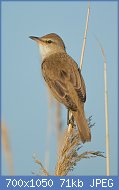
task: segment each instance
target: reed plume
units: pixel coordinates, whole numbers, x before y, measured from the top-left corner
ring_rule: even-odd
[[[80,140],[78,130],[75,126],[73,128],[71,124],[68,129],[66,129],[62,138],[62,143],[60,146],[60,148],[58,154],[58,158],[54,173],[54,176],[64,176],[68,175],[70,171],[72,171],[79,161],[81,161],[81,159],[84,159],[98,157],[105,157],[103,154],[103,152],[97,151],[85,151],[84,153],[80,154],[79,153],[80,149],[82,149],[84,145],[82,145]],[[37,175],[41,175],[42,172],[42,175],[51,175],[43,166],[41,162],[37,159],[35,157],[35,164],[36,162],[39,166],[40,164],[40,169]],[[89,127],[91,127],[95,124],[91,124],[91,118],[88,119],[89,123]],[[32,173],[35,174],[37,173]]]

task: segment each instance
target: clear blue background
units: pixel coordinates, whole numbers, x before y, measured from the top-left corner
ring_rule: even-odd
[[[49,172],[53,175],[56,162],[56,143],[55,112],[52,113],[52,118],[53,122],[51,132],[51,139],[47,142],[48,137],[47,133],[48,119],[48,96],[46,87],[40,70],[41,61],[36,44],[28,38],[30,35],[41,36],[53,32],[59,34],[63,39],[66,45],[67,51],[78,63],[81,52],[82,45],[85,26],[85,20],[87,12],[87,2],[37,2],[2,2],[2,72],[2,121],[5,122],[8,128],[14,162],[15,174],[18,175],[31,175],[31,172],[38,168],[33,161],[32,155],[35,152],[44,165],[45,154],[48,147],[50,151],[50,159]],[[91,2],[91,12],[89,22],[89,27],[83,68],[82,73],[85,80],[87,91],[87,101],[85,105],[86,117],[93,115],[93,120],[96,124],[92,131],[92,142],[84,145],[82,152],[86,150],[101,151],[105,151],[105,123],[104,100],[103,61],[102,54],[95,38],[95,34],[104,47],[107,60],[108,93],[109,97],[109,118],[110,140],[111,175],[117,175],[117,68],[117,45],[118,41],[117,36],[117,2]],[[80,161],[78,165],[70,175],[106,175],[106,160],[102,158],[95,158]],[[2,157],[2,175],[8,175],[5,160],[3,152]],[[63,107],[63,126],[66,126],[66,111]],[[53,111],[54,109],[55,105],[53,105]]]

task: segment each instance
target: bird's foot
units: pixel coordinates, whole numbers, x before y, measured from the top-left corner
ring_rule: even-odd
[[[71,124],[73,128],[75,126],[76,126],[74,122],[74,118],[72,114],[72,116],[68,121],[67,119],[67,123],[68,127],[70,123]]]

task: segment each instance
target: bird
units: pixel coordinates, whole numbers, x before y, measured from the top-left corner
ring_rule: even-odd
[[[71,56],[68,55],[64,42],[60,36],[54,33],[50,33],[45,35],[41,37],[31,36],[28,37],[36,41],[39,48],[41,58],[42,62],[41,67],[43,77],[49,88],[52,94],[56,99],[56,100],[65,105],[66,108],[71,111],[78,128],[80,140],[83,143],[91,141],[91,135],[87,120],[85,115],[84,108],[84,104],[86,101],[86,88],[84,80],[82,76],[80,68],[78,68],[78,65]]]

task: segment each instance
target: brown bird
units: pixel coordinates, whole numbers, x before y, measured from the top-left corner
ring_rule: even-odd
[[[80,69],[79,69],[77,64],[67,53],[65,47],[65,45],[61,37],[54,33],[52,33],[42,37],[38,37],[30,36],[31,39],[36,41],[40,49],[40,53],[42,58],[42,73],[45,80],[53,95],[58,101],[66,106],[72,113],[77,124],[81,141],[84,143],[91,140],[91,136],[87,121],[85,116],[84,109],[84,104],[86,100],[86,90],[85,85]]]

